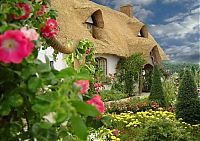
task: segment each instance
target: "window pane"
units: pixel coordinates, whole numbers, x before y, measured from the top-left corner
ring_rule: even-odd
[[[100,58],[96,58],[97,63],[97,67],[102,69],[102,70],[104,73],[104,75],[107,75],[107,59],[106,58],[98,57]]]

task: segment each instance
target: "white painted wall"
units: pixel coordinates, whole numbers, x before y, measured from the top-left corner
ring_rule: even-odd
[[[57,70],[61,70],[67,67],[67,66],[64,60],[63,61],[64,55],[63,53],[58,53],[56,60],[56,61],[53,60],[53,56],[52,54],[54,50],[53,48],[49,47],[45,50],[40,50],[38,54],[38,59],[45,63],[46,63],[45,56],[46,55],[49,59],[49,61],[53,61],[54,63],[54,68]]]
[[[115,56],[117,55],[105,54],[95,54],[95,57],[102,57],[107,59],[107,74],[109,74],[109,73],[114,75],[115,72],[116,74],[116,67],[118,62],[120,58],[121,57]]]
[[[45,50],[40,50],[38,54],[38,59],[45,63],[46,63],[45,56],[46,55],[49,59],[49,61],[54,61],[54,68],[57,70],[61,70],[67,67],[67,66],[64,60],[63,61],[64,55],[63,53],[58,53],[56,60],[56,61],[53,60],[53,56],[52,54],[54,50],[53,48],[49,47]],[[116,66],[120,58],[121,57],[115,56],[117,55],[105,54],[96,54],[95,57],[103,57],[107,59],[107,74],[109,74],[109,73],[114,75],[115,72],[116,74]]]

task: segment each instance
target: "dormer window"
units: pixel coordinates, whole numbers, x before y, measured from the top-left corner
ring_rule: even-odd
[[[141,37],[141,33],[139,32],[137,36],[140,37]]]
[[[138,34],[138,37],[148,38],[148,30],[146,26],[144,25],[140,30]]]
[[[93,25],[94,27],[92,17],[89,17],[86,22],[87,28],[88,30],[92,35],[93,31]]]
[[[153,51],[153,49],[150,53],[150,57],[151,57],[152,64],[154,64],[155,60],[154,61]]]
[[[98,10],[96,11],[89,17],[88,18],[85,22],[86,24],[86,26],[89,32],[92,34],[93,38],[96,38],[95,33],[96,32],[95,29],[98,28],[102,28],[104,27],[104,23],[101,10]]]

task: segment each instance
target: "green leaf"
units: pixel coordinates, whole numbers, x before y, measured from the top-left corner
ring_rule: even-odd
[[[87,140],[87,137],[88,133],[87,128],[85,124],[82,119],[78,116],[73,116],[71,119],[72,127],[74,131],[75,135],[77,135],[80,139],[85,140]]]
[[[53,141],[57,140],[57,136],[55,128],[53,128],[52,129],[51,124],[45,123],[35,123],[32,127],[32,132],[37,139],[37,140],[44,141]]]
[[[59,123],[61,123],[65,121],[67,117],[67,112],[63,110],[61,110],[57,111],[57,112],[55,120]]]
[[[21,77],[24,79],[26,79],[31,75],[36,73],[36,68],[33,66],[28,66],[27,68],[23,68],[21,73]]]
[[[9,114],[11,110],[9,105],[6,103],[4,103],[0,105],[0,114],[1,116],[5,116]]]
[[[48,129],[52,127],[52,124],[48,122],[43,122],[39,123],[41,128],[46,129]]]
[[[43,115],[44,114],[49,112],[51,110],[49,108],[50,104],[44,103],[38,103],[40,104],[36,104],[32,106],[33,111],[38,112]]]
[[[100,114],[96,108],[96,107],[93,106],[85,103],[86,102],[78,101],[72,101],[72,105],[75,107],[78,112],[86,116],[90,116],[95,117],[100,115],[98,114]]]
[[[65,78],[70,76],[74,76],[76,74],[76,70],[75,72],[74,68],[70,67],[65,69],[64,69],[59,72],[57,76],[59,78]]]
[[[107,127],[112,127],[112,118],[109,116],[103,116],[103,118],[101,120],[103,124]]]
[[[41,87],[42,83],[41,79],[40,79],[36,77],[32,77],[28,82],[28,88],[31,92],[35,92],[37,89]]]
[[[22,129],[22,124],[21,126],[20,122],[11,122],[9,126],[10,130],[9,132],[12,134],[16,134],[19,133]]]
[[[53,95],[43,94],[45,95],[40,95],[36,97],[37,99],[41,101],[45,101],[50,103],[52,99]]]
[[[51,70],[50,66],[47,64],[43,63],[39,61],[35,63],[39,64],[37,66],[37,68],[38,72],[42,73],[46,72],[50,72]]]
[[[7,30],[5,29],[8,29],[8,25],[2,25],[0,28],[0,33],[2,33]]]
[[[21,95],[17,94],[12,94],[14,95],[9,96],[8,100],[9,104],[10,105],[14,107],[17,107],[22,105],[23,103],[23,99]]]

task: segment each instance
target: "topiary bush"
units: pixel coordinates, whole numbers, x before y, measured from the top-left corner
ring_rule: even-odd
[[[183,78],[180,84],[177,100],[176,104],[175,105],[176,111],[175,109],[176,116],[177,118],[181,118],[186,122],[193,124],[197,124],[200,123],[200,99],[198,96],[197,88],[195,83],[194,78],[189,70],[186,70],[183,76]]]
[[[153,72],[152,84],[149,97],[149,101],[154,101],[158,103],[161,107],[165,107],[166,105],[165,95],[164,94],[162,85],[161,81],[161,77],[160,72],[157,66],[155,66]]]

